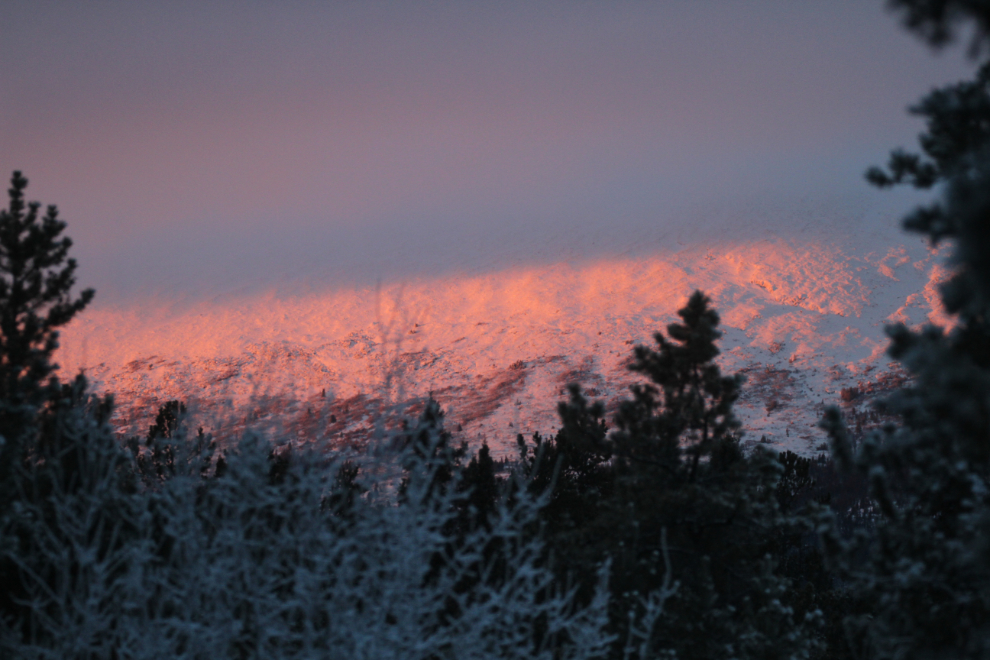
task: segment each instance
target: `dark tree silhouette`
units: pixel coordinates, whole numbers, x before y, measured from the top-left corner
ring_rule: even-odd
[[[884,401],[884,409],[901,421],[867,438],[854,454],[837,408],[828,410],[824,422],[832,437],[832,452],[838,465],[868,481],[877,519],[875,535],[845,539],[834,522],[823,537],[834,564],[853,593],[875,605],[871,616],[847,617],[850,640],[859,657],[898,658],[986,658],[990,653],[990,403],[990,153],[990,6],[985,0],[897,0],[890,3],[909,28],[935,47],[943,47],[962,33],[971,34],[971,55],[981,63],[975,79],[934,90],[911,110],[927,122],[920,140],[921,154],[895,150],[886,169],[870,168],[866,178],[880,188],[903,183],[924,189],[939,184],[940,194],[935,201],[914,210],[904,221],[906,229],[925,235],[933,244],[950,241],[952,276],[941,288],[943,304],[957,322],[951,331],[929,326],[917,332],[901,325],[892,326],[890,355],[901,362],[913,377],[909,385]]]
[[[94,291],[87,288],[74,300],[70,294],[75,280],[76,261],[67,256],[73,242],[67,237],[60,237],[67,224],[59,219],[55,205],[48,206],[44,216],[40,216],[40,202],[24,203],[24,193],[29,181],[15,170],[11,182],[8,208],[0,211],[0,397],[5,403],[6,412],[18,404],[37,405],[44,399],[44,384],[58,366],[50,360],[58,345],[58,328],[66,324],[93,299]]]
[[[575,383],[569,386],[570,400],[557,404],[562,426],[555,436],[544,439],[539,433],[534,434],[532,448],[523,442],[522,435],[518,438],[521,462],[527,474],[527,480],[532,491],[549,494],[549,500],[543,514],[549,530],[559,544],[572,533],[583,535],[589,522],[595,518],[610,495],[613,476],[609,460],[611,456],[611,443],[606,439],[607,428],[604,418],[604,407],[600,402],[589,403]],[[577,557],[575,553],[560,552],[571,558]],[[577,541],[577,546],[586,547],[585,542]]]
[[[161,479],[169,477],[175,473],[176,452],[173,440],[180,429],[186,410],[185,405],[177,400],[171,400],[159,407],[154,424],[150,426],[145,442],[148,451],[146,456],[138,455],[138,466],[144,474],[153,479]]]
[[[491,456],[489,448],[486,441],[476,454],[463,469],[461,480],[458,485],[461,490],[467,494],[466,500],[461,505],[467,520],[466,524],[472,526],[478,525],[487,526],[496,513],[500,492],[500,481],[496,473],[495,463]]]
[[[22,461],[27,450],[25,436],[38,409],[49,398],[58,394],[59,389],[52,376],[57,367],[51,358],[58,346],[58,328],[65,325],[93,299],[94,291],[87,288],[74,299],[70,293],[75,281],[76,261],[67,256],[73,241],[61,235],[67,224],[59,219],[57,208],[51,204],[42,217],[39,202],[25,203],[25,191],[28,181],[18,170],[12,174],[8,208],[0,210],[0,435],[4,439],[0,449],[0,487],[9,482],[10,471]]]
[[[400,493],[405,494],[414,482],[420,488],[420,497],[431,498],[444,496],[462,467],[462,461],[467,453],[466,442],[454,447],[451,433],[444,428],[444,413],[437,401],[430,395],[414,428],[404,430],[397,438],[397,445],[402,449],[411,449],[406,466],[407,474],[400,487]]]
[[[758,450],[749,457],[742,452],[733,405],[739,395],[742,377],[722,375],[716,363],[719,318],[702,292],[695,292],[678,313],[682,320],[655,334],[656,347],[637,346],[629,368],[647,378],[632,388],[632,398],[620,403],[613,433],[607,435],[602,403],[589,404],[575,385],[569,402],[559,404],[562,430],[551,440],[536,436],[533,450],[521,443],[523,463],[532,490],[550,493],[544,513],[550,548],[561,580],[579,579],[579,594],[589,599],[597,567],[611,561],[610,629],[617,635],[612,657],[709,657],[772,658],[801,657],[816,650],[814,614],[807,622],[785,603],[787,583],[765,557],[775,532],[783,524],[774,492],[781,465],[770,453]],[[651,603],[666,597],[663,616],[651,619]],[[669,593],[671,578],[679,583],[673,597]]]
[[[609,520],[615,521],[609,533],[613,539],[613,607],[617,616],[634,609],[646,594],[661,589],[665,571],[669,569],[681,586],[653,631],[652,647],[675,651],[678,657],[708,657],[773,658],[800,657],[815,650],[814,626],[804,626],[798,613],[785,605],[787,584],[766,556],[775,530],[785,523],[779,515],[774,492],[781,466],[770,453],[759,448],[745,456],[739,444],[739,423],[732,411],[743,381],[740,375],[723,376],[716,362],[719,318],[701,291],[696,291],[678,313],[681,321],[654,335],[656,347],[636,346],[630,369],[647,377],[647,382],[633,386],[633,398],[621,404],[612,438],[616,479]],[[669,551],[670,563],[665,567],[660,559]]]

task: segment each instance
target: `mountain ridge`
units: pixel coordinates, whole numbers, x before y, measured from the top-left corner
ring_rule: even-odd
[[[825,436],[816,426],[823,404],[839,402],[869,427],[869,402],[903,377],[885,356],[885,322],[948,324],[937,297],[937,284],[947,276],[943,253],[893,230],[830,241],[775,238],[707,246],[698,244],[667,254],[508,270],[481,276],[413,280],[388,288],[354,288],[286,298],[267,296],[146,315],[125,308],[88,310],[65,331],[59,358],[64,374],[84,370],[96,391],[114,393],[118,407],[113,422],[121,434],[143,434],[160,403],[172,399],[185,400],[201,425],[225,439],[254,424],[270,424],[290,441],[323,436],[354,444],[374,429],[374,421],[433,395],[447,411],[448,426],[472,445],[488,442],[497,457],[515,452],[515,434],[556,429],[556,406],[569,382],[580,383],[590,398],[604,400],[611,411],[636,378],[625,367],[634,343],[651,343],[694,288],[706,291],[723,320],[719,362],[724,371],[748,376],[737,411],[747,432],[744,443],[760,442],[806,455],[820,451]]]

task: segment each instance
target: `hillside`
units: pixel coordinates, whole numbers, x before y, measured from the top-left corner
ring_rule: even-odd
[[[414,280],[392,286],[330,290],[299,296],[230,296],[184,306],[154,305],[87,310],[64,334],[59,360],[65,374],[84,368],[96,390],[114,393],[119,406],[115,421],[121,433],[142,433],[160,403],[173,398],[187,401],[204,426],[227,438],[248,423],[283,427],[287,437],[331,436],[360,442],[380,410],[433,393],[447,411],[448,426],[474,445],[486,439],[499,456],[513,451],[515,434],[556,428],[556,404],[568,382],[580,382],[590,396],[612,404],[625,393],[632,377],[623,367],[634,343],[650,342],[652,333],[666,325],[691,291],[698,287],[710,295],[723,323],[721,364],[726,371],[746,373],[747,382],[739,409],[750,444],[764,437],[775,447],[814,454],[825,438],[816,425],[823,403],[841,401],[852,416],[854,430],[880,421],[867,412],[869,400],[902,380],[885,359],[885,322],[942,322],[935,286],[945,273],[938,256],[920,241],[892,228],[847,234],[829,242],[817,237],[775,238],[700,246],[695,244],[659,254],[511,269],[493,273]]]

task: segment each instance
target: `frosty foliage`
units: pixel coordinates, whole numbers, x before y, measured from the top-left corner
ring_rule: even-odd
[[[612,640],[607,633],[607,591],[600,588],[589,605],[575,608],[574,591],[556,581],[546,565],[542,542],[532,532],[542,502],[522,489],[484,525],[449,533],[464,495],[429,487],[440,465],[424,452],[385,450],[343,460],[314,449],[297,449],[273,461],[270,441],[249,434],[226,453],[220,475],[202,475],[212,462],[210,444],[194,442],[180,430],[170,436],[174,469],[166,477],[142,480],[133,454],[118,445],[105,419],[99,419],[79,380],[73,398],[59,407],[21,481],[23,490],[3,520],[0,553],[8,584],[15,575],[20,616],[0,622],[0,656],[23,658],[589,658],[600,657]],[[342,487],[360,493],[354,468],[389,486],[354,497],[341,497]],[[402,503],[397,501],[399,479],[404,479]]]

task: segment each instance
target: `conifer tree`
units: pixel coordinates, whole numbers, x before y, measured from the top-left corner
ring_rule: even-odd
[[[621,431],[616,437],[619,459],[631,468],[659,463],[680,466],[682,455],[687,458],[687,479],[696,480],[703,457],[716,456],[731,462],[733,454],[738,454],[737,431],[740,425],[731,408],[739,395],[742,376],[722,376],[719,368],[713,361],[719,352],[715,342],[721,335],[718,314],[709,307],[709,299],[697,290],[678,314],[684,322],[668,325],[669,339],[658,331],[654,336],[658,349],[637,345],[630,369],[646,376],[650,383],[633,386],[633,400],[622,406],[618,419]]]
[[[52,377],[57,366],[51,358],[58,345],[58,328],[65,325],[93,299],[93,289],[85,289],[74,299],[71,294],[75,279],[76,261],[67,256],[73,241],[61,235],[67,225],[58,216],[57,208],[52,204],[42,216],[39,202],[24,202],[28,180],[16,171],[12,174],[8,207],[0,211],[0,439],[0,502],[4,508],[10,495],[12,472],[25,458],[27,440],[34,416],[46,399],[57,395],[59,389]]]
[[[570,400],[557,404],[561,427],[554,436],[546,438],[534,432],[532,447],[525,442],[522,435],[517,436],[523,481],[531,493],[547,499],[541,514],[548,547],[553,556],[553,565],[564,584],[578,577],[579,596],[584,603],[591,598],[597,585],[593,579],[609,552],[613,539],[608,527],[616,522],[608,517],[614,475],[610,460],[612,453],[602,402],[589,403],[576,383],[568,386]]]
[[[47,381],[57,367],[51,358],[58,345],[58,328],[65,325],[92,300],[95,291],[86,288],[75,300],[70,294],[75,281],[76,261],[67,255],[73,241],[61,235],[67,224],[58,218],[57,207],[50,205],[42,217],[39,202],[25,203],[24,196],[28,181],[17,170],[12,175],[8,208],[0,211],[0,399],[3,403],[3,421],[10,424],[22,414],[22,408],[35,408],[45,399]],[[16,427],[4,427],[5,435]]]
[[[570,401],[558,403],[558,413],[562,426],[554,436],[545,439],[537,432],[533,437],[534,445],[532,449],[519,437],[520,460],[526,472],[530,490],[536,493],[548,493],[549,497],[543,516],[558,544],[571,533],[584,534],[588,523],[595,518],[602,505],[610,497],[613,478],[610,460],[612,453],[604,417],[604,406],[599,402],[589,403],[576,383],[568,386]],[[573,553],[561,551],[562,555],[574,557]]]
[[[154,424],[150,426],[145,443],[149,451],[147,456],[138,456],[138,464],[141,470],[154,478],[163,479],[175,473],[175,449],[171,441],[178,431],[186,410],[185,405],[177,400],[165,402],[159,409]]]
[[[40,203],[24,201],[28,181],[16,170],[12,176],[7,208],[0,210],[0,547],[0,617],[11,624],[32,627],[31,621],[49,614],[41,601],[25,607],[22,600],[31,581],[54,588],[60,572],[78,572],[76,557],[66,550],[64,565],[54,566],[37,561],[41,544],[58,544],[66,540],[54,501],[64,495],[80,500],[91,497],[111,479],[122,493],[128,486],[129,472],[112,437],[102,433],[112,410],[112,399],[88,396],[83,376],[61,386],[54,375],[57,366],[52,357],[58,346],[58,331],[89,303],[95,293],[88,288],[73,299],[76,262],[67,256],[73,242],[62,234],[66,226],[52,205],[42,215]],[[105,501],[100,512],[88,518],[83,530],[101,551],[110,547],[108,521],[120,512]],[[76,423],[85,419],[85,429]]]
[[[831,434],[836,463],[868,479],[878,518],[875,534],[843,539],[834,524],[826,527],[825,540],[835,566],[854,593],[876,605],[871,617],[849,617],[847,623],[851,645],[861,656],[883,658],[985,658],[990,656],[990,324],[990,135],[990,3],[964,0],[897,0],[889,4],[899,12],[906,26],[937,48],[946,45],[966,30],[972,36],[971,53],[982,63],[974,79],[934,90],[911,110],[927,122],[920,140],[921,154],[895,150],[886,169],[871,168],[867,180],[881,187],[904,184],[923,189],[940,186],[937,200],[915,210],[904,221],[906,229],[923,234],[933,243],[951,242],[953,275],[942,287],[942,301],[957,322],[951,331],[930,326],[916,332],[901,325],[891,328],[890,355],[902,363],[913,376],[912,383],[883,403],[901,421],[868,438],[854,455],[847,439],[838,409],[828,410],[824,424]]]
[[[411,487],[415,489],[418,497],[429,499],[445,495],[462,468],[461,463],[467,452],[466,442],[454,447],[451,433],[444,426],[444,413],[437,401],[430,395],[414,428],[405,430],[396,438],[400,449],[409,450],[408,457],[415,460],[407,461],[406,476],[403,480],[400,489],[400,494],[406,495]]]
[[[463,470],[462,476],[458,486],[467,496],[463,506],[470,525],[488,526],[491,519],[496,513],[500,492],[500,484],[496,472],[495,462],[492,458],[488,444],[484,442],[476,455],[472,457],[468,464]]]
[[[570,402],[559,405],[562,429],[552,440],[535,437],[535,449],[522,448],[531,483],[537,491],[551,490],[544,516],[550,536],[548,543],[562,581],[591,575],[606,562],[610,562],[610,629],[616,636],[612,657],[697,657],[779,658],[800,657],[815,650],[815,613],[795,612],[786,604],[787,583],[765,557],[773,529],[782,524],[773,490],[781,465],[766,452],[746,456],[741,449],[733,405],[739,395],[742,377],[722,375],[716,363],[719,318],[702,292],[695,292],[678,313],[682,320],[655,334],[656,347],[636,346],[630,368],[647,379],[632,387],[632,398],[621,403],[612,434],[606,434],[602,403],[589,404],[574,385]],[[579,594],[590,595],[592,584],[586,579],[580,582]],[[663,603],[662,616],[657,616],[657,603]]]
[[[637,605],[648,593],[661,588],[666,569],[680,584],[653,632],[653,645],[684,657],[787,658],[815,650],[813,612],[806,622],[785,603],[786,584],[767,557],[769,534],[782,523],[773,492],[781,467],[768,452],[758,450],[747,457],[739,446],[739,423],[732,411],[743,381],[742,376],[723,376],[716,362],[719,317],[701,292],[695,292],[678,314],[682,322],[668,325],[667,334],[655,333],[656,348],[636,346],[631,369],[648,377],[648,382],[633,386],[633,399],[621,403],[613,436],[616,478],[610,518],[620,522],[612,532],[619,546],[613,556],[613,596],[617,613],[636,611]],[[669,552],[669,566],[662,565],[659,558]],[[670,547],[661,545],[665,534]]]

